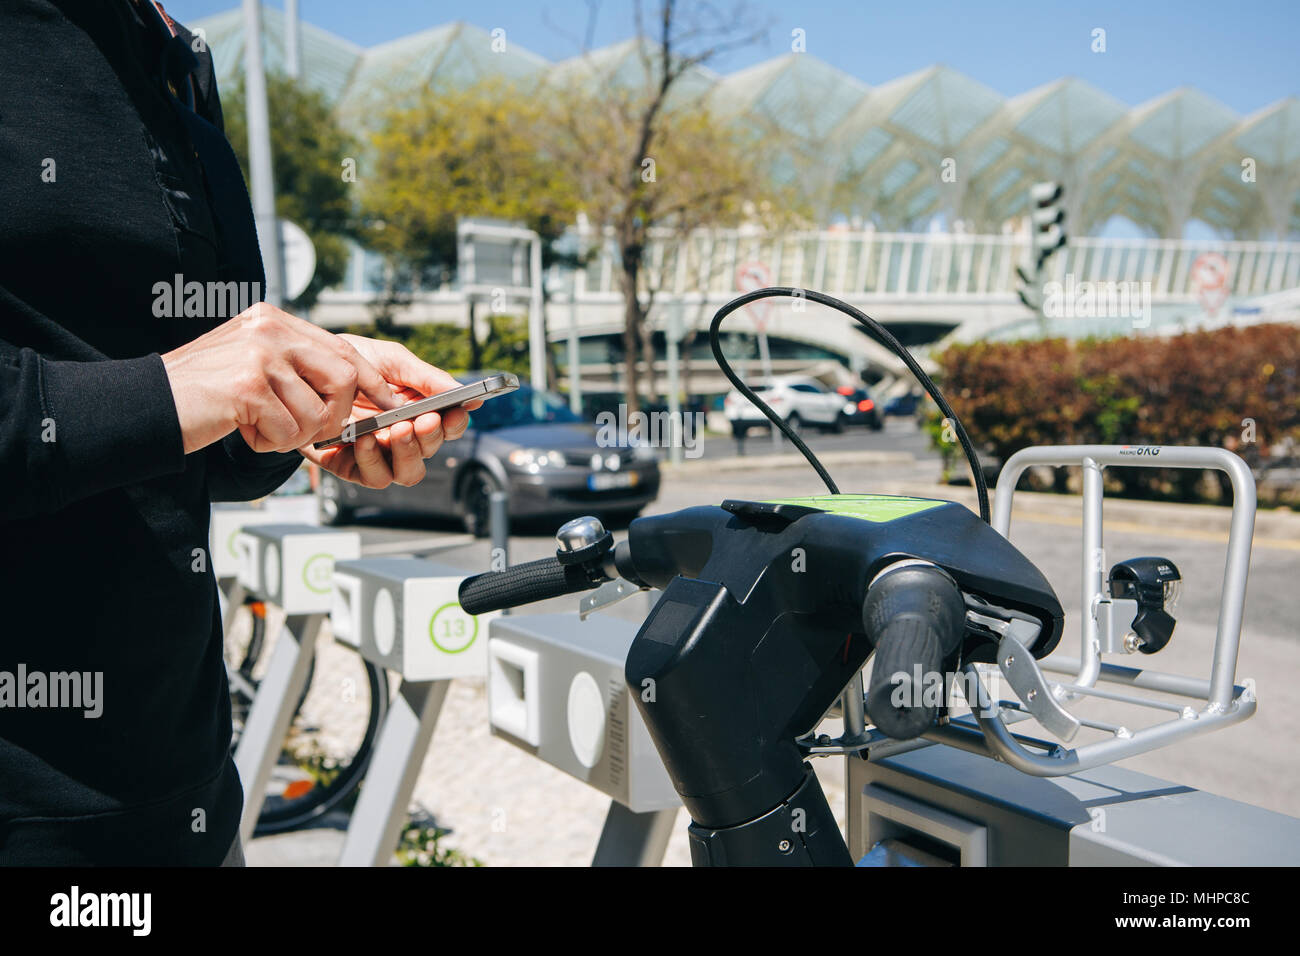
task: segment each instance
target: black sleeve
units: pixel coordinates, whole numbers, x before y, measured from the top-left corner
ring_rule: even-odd
[[[252,451],[237,430],[206,449],[209,494],[212,501],[249,501],[269,494],[281,486],[303,462],[298,452],[260,454]],[[224,132],[223,116],[211,51],[204,42],[195,42],[196,35],[181,23],[173,21],[177,35],[194,54],[197,64],[193,72],[196,96],[195,108],[197,113]]]
[[[298,451],[259,453],[252,450],[239,432],[235,431],[206,449],[209,496],[211,501],[249,501],[268,495],[280,487],[305,460]]]
[[[183,439],[164,364],[157,353],[138,358],[91,361],[57,361],[44,358],[30,348],[17,349],[0,340],[0,502],[0,521],[50,514],[78,500],[118,487],[185,470]]]

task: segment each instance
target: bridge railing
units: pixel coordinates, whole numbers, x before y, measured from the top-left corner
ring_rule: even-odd
[[[651,288],[674,295],[726,296],[744,282],[754,285],[785,285],[815,289],[850,298],[960,298],[1001,300],[1014,295],[1019,283],[1014,267],[1029,260],[1028,237],[1022,234],[905,233],[835,230],[772,235],[734,230],[697,231],[684,240],[661,234],[649,242],[645,280]],[[1227,296],[1258,295],[1300,286],[1300,242],[1076,238],[1052,260],[1048,281],[1149,283],[1152,301],[1192,299],[1201,285],[1221,281]],[[608,242],[585,268],[585,294],[614,295],[619,293],[616,249]]]

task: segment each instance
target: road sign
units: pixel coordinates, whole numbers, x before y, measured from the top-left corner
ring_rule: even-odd
[[[771,286],[770,271],[764,263],[755,261],[744,264],[736,272],[736,287],[742,294]],[[771,305],[769,300],[759,300],[748,305],[746,309],[759,333],[764,333],[771,313]]]
[[[303,229],[292,222],[284,219],[278,220],[283,251],[284,269],[284,302],[292,302],[304,293],[313,278],[316,266],[316,255],[313,243]]]
[[[1221,253],[1208,252],[1200,255],[1194,260],[1190,272],[1191,283],[1197,300],[1208,315],[1215,315],[1228,296],[1228,280],[1229,266],[1227,260]]]

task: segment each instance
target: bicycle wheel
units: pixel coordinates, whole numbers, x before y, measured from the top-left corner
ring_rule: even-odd
[[[249,612],[237,614],[229,633],[225,633],[223,646],[231,701],[232,731],[231,752],[235,750],[259,682],[254,672],[265,644],[266,610],[263,602],[251,598],[245,598],[243,607]]]
[[[390,700],[387,672],[327,638],[320,642],[306,692],[300,702],[278,762],[268,783],[265,799],[254,834],[265,835],[301,828],[315,821],[351,797],[365,775]]]

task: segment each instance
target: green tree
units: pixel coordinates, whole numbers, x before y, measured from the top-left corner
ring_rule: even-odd
[[[389,267],[377,317],[379,326],[395,333],[391,314],[416,284],[434,288],[451,277],[456,268],[456,226],[460,218],[479,217],[521,222],[538,233],[543,241],[543,268],[555,257],[552,245],[572,221],[579,204],[577,185],[553,159],[542,137],[544,110],[542,98],[493,78],[463,89],[425,89],[415,103],[389,111],[370,140],[361,204],[367,224],[365,244],[384,255]],[[469,321],[467,338],[472,365],[488,364]],[[495,324],[483,349],[489,348],[496,334]]]
[[[462,327],[450,323],[434,322],[394,329],[371,326],[356,327],[348,330],[357,334],[400,341],[417,356],[454,374],[480,370],[505,371],[524,377],[529,374],[529,337],[526,317],[501,314],[488,316],[488,331],[484,341],[474,350]]]
[[[272,74],[267,80],[277,215],[302,227],[315,245],[316,271],[306,291],[288,307],[302,309],[310,308],[323,290],[339,283],[344,277],[349,257],[347,238],[359,234],[348,182],[344,178],[344,160],[356,157],[357,145],[340,127],[325,96],[285,76]],[[245,94],[242,77],[234,89],[223,95],[226,133],[248,180],[247,132]]]
[[[592,223],[615,242],[624,307],[623,345],[627,404],[631,410],[639,409],[641,392],[651,393],[653,350],[648,317],[657,290],[649,282],[646,258],[652,232],[671,233],[682,239],[700,227],[723,227],[753,220],[769,227],[777,222],[774,210],[791,211],[790,196],[777,189],[761,159],[762,143],[729,123],[719,122],[708,110],[702,87],[691,80],[727,50],[755,43],[766,31],[754,28],[756,18],[742,6],[726,10],[711,4],[660,0],[647,29],[641,2],[635,2],[639,71],[627,71],[621,63],[606,65],[594,60],[581,60],[567,84],[551,97],[556,118],[555,150],[580,186],[584,208]]]

